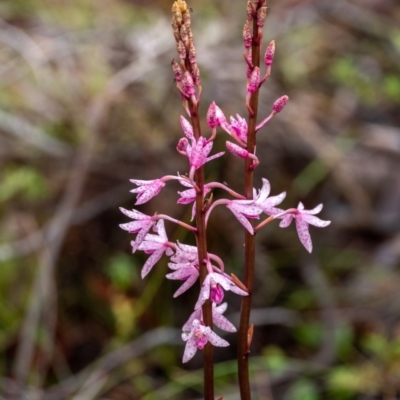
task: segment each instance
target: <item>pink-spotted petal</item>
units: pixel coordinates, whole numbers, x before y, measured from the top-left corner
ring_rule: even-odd
[[[331,221],[328,221],[322,220],[319,218],[315,216],[311,215],[303,215],[303,220],[309,224],[321,228],[330,225]]]
[[[206,337],[211,344],[218,347],[225,347],[229,346],[229,343],[225,340],[223,339],[215,333],[208,327],[203,332]]]
[[[233,208],[229,207],[229,205],[228,203],[227,208],[229,208],[240,223],[253,235],[254,235],[254,230],[252,226],[246,217],[242,216],[244,215],[238,212]]]
[[[195,338],[189,338],[191,339],[187,340],[183,356],[182,361],[184,363],[185,363],[192,359],[196,353],[197,351],[196,341]]]
[[[304,209],[303,214],[309,214],[313,215],[317,214],[322,210],[323,206],[322,202],[321,204],[320,204],[311,210],[305,210]]]
[[[217,153],[214,155],[207,158],[206,158],[205,162],[208,162],[212,160],[220,157],[226,153],[224,152],[220,152],[218,153]]]
[[[140,220],[142,220],[148,218],[148,216],[136,210],[127,210],[121,207],[120,206],[120,211],[127,216],[133,219]]]
[[[163,247],[158,249],[147,259],[142,269],[141,274],[142,279],[144,279],[146,275],[150,272],[153,267],[160,259],[164,253],[165,249]]]
[[[295,222],[296,222],[296,227],[300,241],[304,246],[310,254],[312,251],[312,243],[311,238],[309,233],[308,224],[300,218],[297,218]]]
[[[189,276],[186,280],[174,294],[173,297],[175,298],[177,297],[186,291],[191,287],[192,287],[197,280],[197,279],[199,275],[197,271],[197,274],[193,274]]]
[[[143,225],[141,221],[132,221],[127,223],[121,224],[119,226],[120,228],[129,232],[130,233],[135,233],[139,231],[142,227],[142,225]]]
[[[236,328],[235,327],[227,318],[220,314],[216,313],[214,314],[213,315],[213,323],[219,328],[225,331],[230,332],[236,332]]]
[[[282,220],[279,225],[281,228],[285,228],[289,226],[291,223],[293,219],[293,215],[292,214],[288,214],[283,217]]]

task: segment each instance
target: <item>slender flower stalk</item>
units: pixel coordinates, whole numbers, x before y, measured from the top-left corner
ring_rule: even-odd
[[[199,349],[204,351],[204,400],[214,400],[214,347],[226,347],[230,343],[213,332],[213,324],[227,332],[235,332],[237,328],[222,315],[228,303],[221,304],[227,290],[243,297],[238,338],[238,372],[241,400],[251,400],[248,359],[254,327],[250,320],[255,271],[255,239],[257,231],[275,220],[280,220],[280,228],[286,228],[294,221],[301,242],[308,251],[312,252],[312,246],[309,225],[323,228],[331,223],[314,216],[322,210],[322,204],[310,210],[306,210],[301,202],[298,207],[285,210],[276,207],[285,199],[286,193],[270,196],[270,182],[263,177],[260,190],[253,187],[254,170],[261,163],[256,154],[256,133],[284,108],[288,101],[288,96],[282,96],[273,103],[271,114],[257,125],[259,89],[270,75],[275,49],[275,41],[270,42],[264,55],[265,75],[261,79],[260,56],[263,35],[262,30],[267,14],[266,0],[247,0],[246,20],[243,32],[244,56],[246,62],[247,90],[245,105],[248,111],[248,121],[237,114],[228,122],[220,108],[213,101],[207,110],[206,121],[212,133],[202,136],[198,109],[202,92],[200,76],[192,34],[189,8],[184,0],[176,0],[172,7],[172,27],[180,62],[173,60],[172,67],[178,92],[189,119],[181,116],[180,123],[184,136],[177,142],[176,151],[187,159],[188,169],[185,175],[166,175],[157,179],[147,180],[131,179],[136,186],[131,192],[137,195],[135,205],[142,205],[158,195],[166,184],[178,183],[185,189],[178,192],[178,204],[187,205],[192,203],[192,225],[164,214],[146,215],[137,210],[120,209],[122,213],[133,220],[119,225],[122,229],[137,236],[131,242],[132,252],[141,251],[149,255],[140,274],[144,280],[163,256],[170,257],[168,279],[182,282],[174,294],[175,298],[200,283],[199,295],[192,314],[183,326],[182,338],[185,343],[182,362],[189,362]],[[206,236],[207,222],[218,205],[225,205],[245,230],[244,282],[228,271],[219,255],[208,253]],[[221,182],[204,182],[204,165],[225,153],[210,154],[218,130],[224,130],[236,143],[226,142],[227,151],[244,160],[244,194],[237,193]],[[164,225],[167,221],[178,224],[195,236],[196,246],[170,242]],[[229,198],[221,198],[214,201],[213,194],[214,189],[222,189]],[[261,218],[268,216],[255,226],[253,222]],[[266,400],[272,400],[271,394]]]

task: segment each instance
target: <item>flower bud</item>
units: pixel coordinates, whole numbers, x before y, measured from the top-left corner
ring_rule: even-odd
[[[276,41],[272,40],[267,47],[266,50],[264,58],[264,62],[267,67],[271,65],[272,65],[274,57],[275,49],[275,42]]]
[[[176,148],[178,152],[182,154],[186,154],[186,150],[188,145],[188,141],[187,138],[181,138],[178,143]]]
[[[247,65],[246,75],[248,79],[250,79],[253,68],[252,65],[250,68],[250,65]],[[252,53],[250,50],[247,55],[247,60],[248,60],[251,65],[252,63]]]
[[[250,78],[250,80],[247,87],[247,92],[250,93],[254,93],[258,90],[260,82],[260,69],[257,67],[255,67],[252,72]]]
[[[187,138],[190,139],[194,138],[193,129],[191,124],[182,116],[180,118],[180,123],[184,133]]]
[[[173,59],[171,63],[172,67],[175,77],[176,82],[179,83],[182,81],[182,77],[183,77],[182,71],[178,63]]]
[[[246,9],[247,17],[247,21],[251,22],[253,20],[254,10],[253,6],[251,2],[252,1],[247,1]]]
[[[279,113],[284,108],[287,103],[289,99],[290,98],[286,95],[284,95],[276,100],[273,105],[273,110],[275,113]]]
[[[211,129],[213,129],[217,126],[216,113],[216,105],[214,101],[210,104],[206,116],[206,121],[208,125]]]
[[[192,64],[196,64],[197,60],[196,59],[196,50],[194,45],[193,42],[190,42],[189,46],[189,50],[188,54],[189,62]]]
[[[180,35],[181,39],[184,44],[187,50],[189,47],[189,38],[187,26],[182,24],[180,28]]]
[[[182,82],[182,91],[184,95],[188,98],[195,95],[195,91],[194,84],[192,76],[189,71],[185,71],[183,75]]]
[[[200,71],[196,63],[192,65],[193,73],[193,79],[195,86],[199,87],[201,84],[200,75]]]
[[[186,48],[184,44],[180,39],[177,43],[177,50],[179,57],[184,64],[186,57]]]
[[[264,26],[267,14],[267,7],[263,6],[264,7],[259,8],[257,12],[257,26],[261,28]]]
[[[173,33],[176,41],[177,43],[180,39],[179,27],[176,21],[175,17],[172,17],[171,25],[172,27]]]
[[[226,143],[226,147],[229,152],[236,156],[244,159],[248,158],[249,152],[245,149],[231,142],[227,141]]]
[[[243,36],[244,46],[247,50],[248,49],[251,47],[252,41],[252,33],[249,26],[248,22],[246,20],[246,22],[243,29]]]

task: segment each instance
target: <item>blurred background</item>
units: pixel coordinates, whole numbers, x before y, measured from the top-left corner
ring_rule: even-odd
[[[170,66],[171,59],[177,55],[170,27],[171,1],[115,0],[1,0],[0,11],[0,399],[89,400],[202,399],[202,352],[182,366],[183,343],[179,331],[191,312],[199,291],[194,288],[177,299],[171,298],[179,282],[165,280],[166,258],[142,281],[139,273],[147,256],[131,253],[130,236],[117,226],[128,220],[117,207],[134,208],[135,197],[129,179],[151,179],[188,170],[185,159],[174,151],[180,136],[179,115],[183,113]],[[324,400],[371,399],[395,400],[400,388],[400,6],[397,0],[269,0],[270,11],[264,32],[265,43],[276,40],[276,55],[270,80],[261,88],[259,118],[269,115],[273,101],[285,93],[291,98],[286,108],[258,133],[257,153],[262,165],[256,171],[255,186],[260,188],[262,176],[271,181],[272,195],[288,191],[282,208],[294,207],[301,200],[308,210],[323,202],[322,218],[333,223],[323,230],[311,227],[314,249],[310,256],[299,242],[294,226],[281,230],[275,222],[257,234],[257,273],[252,320],[256,326],[251,353],[253,399],[268,399],[271,387],[275,400]],[[202,116],[213,99],[227,115],[245,114],[245,69],[241,34],[245,16],[245,1],[217,0],[191,0],[192,22],[203,87]],[[228,210],[217,208],[210,221],[209,250],[224,259],[227,271],[243,276],[243,230]],[[239,400],[236,375],[236,335],[228,334],[229,347],[215,349],[216,393],[226,400]],[[229,154],[207,165],[206,179],[225,181],[231,188],[242,191],[243,162]],[[149,215],[159,211],[189,221],[190,209],[176,205],[178,185],[171,181],[157,198],[137,209]],[[237,324],[240,299],[229,294],[227,317]],[[171,224],[166,226],[170,238],[193,244],[193,238]],[[221,131],[212,152],[223,151],[227,137]]]

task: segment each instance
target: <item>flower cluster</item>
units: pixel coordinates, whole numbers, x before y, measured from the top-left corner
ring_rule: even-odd
[[[130,181],[137,186],[131,191],[137,194],[136,206],[143,204],[160,194],[167,181],[177,181],[183,188],[178,194],[177,204],[186,205],[193,203],[192,221],[198,213],[203,214],[206,229],[210,215],[218,205],[225,205],[241,225],[252,235],[268,223],[277,219],[281,228],[288,227],[294,219],[300,241],[310,253],[313,249],[308,225],[325,228],[331,221],[324,221],[314,216],[322,210],[322,204],[311,210],[305,210],[301,202],[297,208],[282,209],[277,207],[285,200],[286,193],[270,196],[271,189],[269,181],[263,177],[261,189],[253,189],[252,198],[247,198],[219,182],[208,182],[199,186],[196,182],[196,172],[205,164],[224,154],[224,151],[210,156],[218,128],[228,133],[230,140],[226,142],[226,149],[235,156],[249,160],[250,170],[255,169],[260,162],[254,151],[249,151],[247,146],[248,136],[248,126],[246,120],[238,114],[227,121],[221,109],[213,101],[209,107],[206,118],[210,133],[209,138],[194,133],[193,113],[200,99],[201,90],[199,73],[190,25],[190,14],[184,0],[178,0],[174,3],[172,25],[180,62],[173,61],[172,66],[175,76],[176,84],[182,98],[184,108],[193,121],[190,122],[182,116],[180,122],[184,135],[178,142],[176,150],[188,160],[188,175],[169,175],[149,181],[135,179]],[[227,307],[227,303],[222,303],[226,292],[230,291],[240,296],[248,296],[247,288],[235,277],[227,273],[223,262],[217,255],[208,253],[202,258],[197,247],[169,241],[164,224],[165,219],[178,224],[198,235],[197,228],[163,214],[146,215],[136,210],[128,210],[121,208],[122,213],[133,220],[119,226],[137,237],[131,242],[132,252],[143,251],[149,256],[142,269],[141,275],[144,279],[156,264],[164,255],[169,257],[167,279],[183,282],[172,296],[177,297],[192,287],[200,277],[202,271],[206,271],[200,284],[200,292],[192,314],[183,327],[182,338],[186,344],[182,362],[188,362],[195,354],[198,349],[203,349],[208,342],[215,346],[223,347],[228,346],[228,342],[217,335],[204,320],[202,307],[208,300],[212,305],[212,322],[219,328],[228,332],[233,332],[237,329],[222,315]],[[264,59],[266,70],[263,79],[259,68],[252,65],[250,46],[252,34],[247,22],[244,31],[245,58],[247,65],[247,97],[246,106],[251,116],[253,112],[249,102],[252,96],[269,77],[275,50],[275,41],[271,42],[267,47]],[[259,130],[284,108],[288,101],[288,96],[282,96],[273,104],[271,113],[257,125],[255,131]],[[214,201],[211,191],[222,189],[229,196]],[[265,18],[262,3],[256,18],[260,28]],[[207,201],[207,206],[199,209],[196,200],[198,196]],[[266,216],[256,227],[251,220],[260,220],[262,216]],[[248,15],[254,15],[253,5],[248,10]]]

